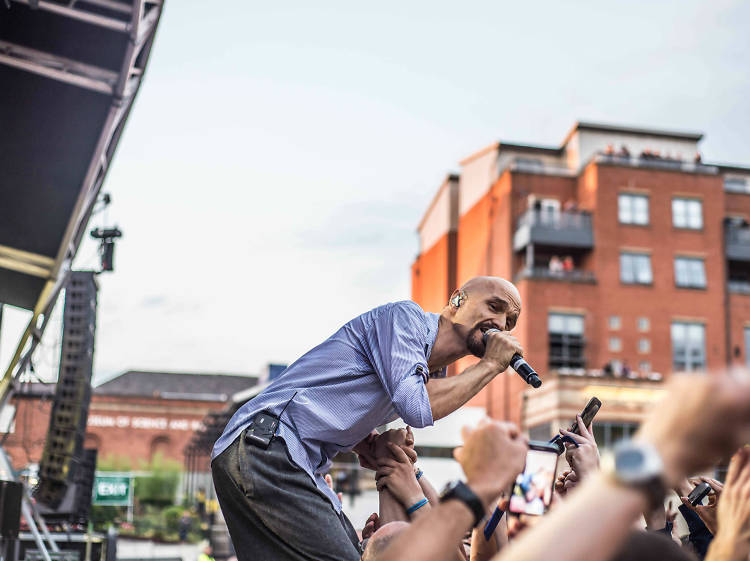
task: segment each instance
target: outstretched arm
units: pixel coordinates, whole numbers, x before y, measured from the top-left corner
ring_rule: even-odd
[[[476,364],[466,369],[459,375],[446,378],[431,379],[427,385],[427,391],[431,407],[433,420],[443,418],[460,407],[476,394],[498,374],[506,370],[514,353],[523,354],[523,349],[513,336],[505,332],[494,332],[488,336],[484,357]]]
[[[466,369],[460,375],[443,378],[431,379],[427,385],[427,391],[434,420],[445,417],[466,403],[494,378],[498,373],[497,367],[483,360]]]

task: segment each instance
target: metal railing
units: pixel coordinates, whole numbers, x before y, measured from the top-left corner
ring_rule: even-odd
[[[718,173],[718,168],[715,166],[707,165],[700,162],[692,162],[669,158],[649,157],[644,157],[639,155],[609,154],[601,153],[594,156],[593,161],[599,163],[630,166],[631,167],[638,167],[695,173],[709,174],[713,175]]]
[[[592,271],[588,271],[576,269],[568,271],[555,271],[551,270],[547,267],[535,267],[523,269],[517,276],[520,279],[536,279],[551,280],[584,283],[595,283],[596,279],[595,275]]]
[[[573,247],[590,249],[594,245],[592,221],[591,213],[583,211],[553,211],[541,209],[529,209],[518,218],[513,240],[514,250],[518,251],[531,243],[551,247]]]
[[[733,281],[731,279],[728,283],[728,288],[729,292],[733,293],[744,294],[750,294],[750,281]]]
[[[525,226],[539,226],[562,230],[582,230],[591,229],[592,225],[590,213],[585,211],[559,211],[555,212],[545,211],[541,209],[529,209],[519,217],[517,224],[518,228]]]
[[[750,228],[747,228],[730,226],[727,229],[726,240],[728,244],[745,244],[750,245]]]

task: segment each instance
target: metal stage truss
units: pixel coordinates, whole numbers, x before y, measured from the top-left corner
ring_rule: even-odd
[[[14,378],[27,368],[76,255],[129,112],[142,81],[162,9],[162,0],[77,0],[61,2],[34,0],[11,0],[7,8],[0,3],[0,143],[0,246],[0,301],[34,311],[0,382],[0,406],[6,401]]]
[[[0,0],[0,193],[0,301],[33,312],[7,367],[0,366],[0,410],[13,392],[15,379],[29,367],[32,355],[49,321],[50,315],[69,274],[127,119],[142,82],[163,7],[163,0]],[[44,560],[50,561],[49,550],[59,551],[25,489],[22,509]],[[0,449],[0,478],[13,479],[13,471],[4,450]]]

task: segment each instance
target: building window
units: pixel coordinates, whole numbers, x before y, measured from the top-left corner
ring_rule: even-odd
[[[653,280],[651,265],[651,258],[649,254],[627,253],[620,253],[620,279],[622,283],[629,284],[651,284]]]
[[[610,449],[621,440],[629,439],[636,431],[638,427],[637,423],[619,422],[603,422],[599,423],[595,420],[593,424],[594,436],[598,446],[601,449]]]
[[[673,362],[673,369],[676,371],[689,371],[704,370],[706,365],[705,350],[705,326],[701,323],[674,322],[671,326],[671,335]]]
[[[640,195],[624,193],[618,195],[618,214],[619,222],[623,224],[628,224],[645,225],[649,224],[649,197],[645,195]]]
[[[706,278],[704,260],[699,258],[693,258],[677,257],[674,262],[675,276],[675,282],[677,287],[688,288],[706,288]]]
[[[622,346],[621,339],[618,337],[611,337],[610,336],[608,345],[609,351],[614,352],[619,352],[622,350]]]
[[[640,338],[638,344],[638,351],[641,353],[647,353],[651,352],[650,339],[644,338]]]
[[[674,198],[672,201],[672,208],[673,226],[677,228],[700,229],[703,227],[702,212],[702,201],[694,199]]]
[[[637,325],[638,331],[644,332],[648,332],[650,329],[650,321],[648,317],[639,317],[637,320]]]
[[[585,367],[584,352],[584,319],[582,315],[572,314],[551,313],[548,317],[549,351],[549,367],[554,369],[563,368],[581,368]]]
[[[745,178],[737,177],[724,177],[724,187],[725,191],[733,193],[740,193],[745,194],[750,193],[750,183]]]
[[[639,369],[641,373],[643,373],[647,374],[651,372],[651,363],[648,361],[641,361],[639,364]]]
[[[610,330],[619,330],[621,327],[621,318],[618,316],[609,316],[609,320],[608,321]]]

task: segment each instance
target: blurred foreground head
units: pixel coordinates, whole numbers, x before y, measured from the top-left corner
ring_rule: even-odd
[[[695,557],[685,551],[672,540],[663,534],[653,532],[633,531],[629,536],[619,551],[610,561],[696,561]]]
[[[368,542],[362,557],[362,561],[377,561],[388,546],[398,535],[409,527],[409,523],[402,521],[394,521],[386,524],[380,527],[372,536]]]

